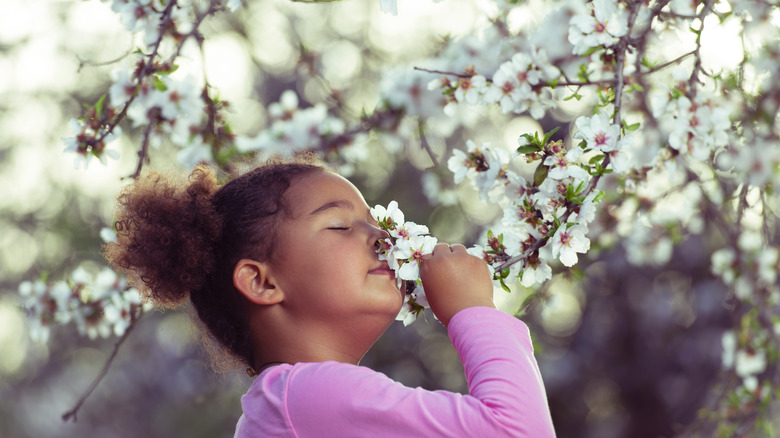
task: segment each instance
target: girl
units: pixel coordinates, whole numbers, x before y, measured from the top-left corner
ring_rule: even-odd
[[[106,256],[113,264],[126,270],[129,278],[154,304],[174,306],[189,298],[206,331],[233,356],[260,374],[242,398],[243,413],[237,424],[235,437],[554,437],[544,389],[532,351],[528,330],[522,322],[495,309],[492,299],[493,286],[488,268],[479,258],[469,255],[462,245],[439,244],[421,264],[420,273],[432,311],[445,326],[464,366],[470,395],[406,387],[357,363],[397,316],[403,300],[392,271],[379,259],[375,248],[386,235],[377,226],[361,193],[347,180],[307,159],[288,162],[272,161],[219,187],[212,169],[197,167],[185,188],[154,172],[135,182],[120,195],[116,227],[119,240],[106,248]]]

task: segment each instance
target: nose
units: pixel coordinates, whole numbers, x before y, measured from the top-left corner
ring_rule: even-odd
[[[373,225],[370,225],[371,229],[371,233],[372,245],[375,249],[379,249],[380,245],[380,241],[390,237],[389,233],[386,231]]]

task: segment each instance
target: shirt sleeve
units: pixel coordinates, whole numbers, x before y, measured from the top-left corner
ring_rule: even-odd
[[[369,368],[334,362],[327,362],[293,369],[288,379],[285,404],[290,425],[298,437],[354,436],[401,437],[419,436],[436,437],[488,436],[493,437],[551,437],[555,435],[541,377],[535,360],[528,330],[525,324],[513,317],[491,308],[468,308],[453,316],[448,327],[448,333],[463,364],[469,390],[468,395],[444,391],[431,391],[420,388],[409,388]]]

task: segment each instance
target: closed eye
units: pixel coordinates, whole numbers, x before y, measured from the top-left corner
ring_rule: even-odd
[[[337,230],[346,231],[351,229],[351,227],[330,227],[327,229],[333,230]]]

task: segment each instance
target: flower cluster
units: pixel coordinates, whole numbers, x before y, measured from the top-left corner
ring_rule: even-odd
[[[614,0],[593,0],[592,9],[571,18],[568,39],[573,46],[572,54],[582,55],[604,46],[611,46],[617,43],[619,39],[627,34],[628,30],[627,14],[623,4]]]
[[[465,73],[456,80],[445,77],[431,81],[428,85],[429,90],[441,89],[445,95],[449,95],[453,103],[464,102],[471,105],[484,104],[498,104],[503,114],[529,112],[532,117],[541,119],[547,109],[555,107],[550,85],[560,77],[560,72],[548,59],[544,49],[532,49],[527,52],[516,53],[510,60],[502,63],[489,81],[482,74],[477,74],[473,66],[466,69]]]
[[[720,277],[725,284],[733,288],[734,294],[739,300],[753,304],[759,293],[777,296],[780,292],[777,281],[780,267],[780,252],[777,248],[765,245],[758,231],[746,230],[740,234],[736,248],[723,248],[716,251],[712,254],[712,270],[714,274]]]
[[[411,324],[428,305],[424,290],[419,275],[419,266],[424,256],[433,252],[437,239],[428,235],[428,227],[410,221],[406,221],[403,212],[399,209],[396,201],[391,201],[387,207],[378,205],[370,210],[370,214],[378,221],[380,228],[388,232],[389,237],[382,240],[377,250],[380,260],[386,260],[390,268],[395,271],[399,287],[404,287],[406,298],[399,314],[396,319],[407,325]]]
[[[107,158],[118,159],[119,155],[117,151],[106,147],[121,134],[121,128],[117,126],[111,129],[101,122],[103,111],[101,105],[90,109],[83,120],[71,119],[68,124],[73,136],[63,139],[66,147],[63,152],[75,153],[74,168],[78,169],[83,165],[86,170],[93,156],[103,164],[107,164]],[[107,108],[108,117],[113,116],[113,109]]]
[[[479,147],[469,140],[467,153],[455,150],[448,163],[457,184],[467,177],[483,198],[498,203],[504,212],[501,222],[502,232],[497,236],[489,231],[486,245],[472,248],[472,253],[479,255],[494,269],[494,276],[506,288],[505,279],[512,274],[526,287],[542,283],[551,277],[550,263],[555,259],[566,266],[573,266],[578,260],[577,253],[585,253],[589,250],[588,224],[596,218],[596,206],[604,194],[594,187],[601,177],[613,169],[606,169],[610,154],[620,152],[626,138],[619,127],[610,123],[600,112],[592,117],[581,117],[575,123],[580,129],[574,136],[583,140],[580,144],[567,150],[560,141],[550,141],[554,131],[541,136],[526,134],[521,137],[517,150],[528,163],[537,163],[533,177],[528,181],[511,169],[508,155],[486,143]]]
[[[705,90],[700,90],[694,95],[685,92],[690,88],[688,82],[692,74],[684,68],[677,68],[673,75],[675,86],[673,90],[656,94],[652,102],[653,106],[653,115],[659,118],[665,125],[668,132],[668,144],[682,154],[689,154],[699,161],[707,161],[714,152],[728,144],[729,138],[728,133],[731,128],[731,122],[729,116],[731,111],[727,103],[720,99],[715,99],[713,95]]]
[[[30,335],[34,340],[45,343],[49,340],[51,327],[55,325],[75,324],[79,333],[92,339],[99,337],[106,338],[112,335],[121,337],[139,315],[143,305],[138,291],[127,286],[125,279],[109,268],[105,268],[94,277],[81,267],[72,272],[69,282],[59,281],[47,285],[43,280],[29,281],[22,282],[19,286],[19,292],[24,300],[23,306],[27,313],[30,324]]]
[[[262,151],[274,154],[288,155],[298,151],[316,148],[321,144],[329,139],[344,133],[345,127],[344,121],[330,115],[324,103],[319,103],[307,109],[299,108],[299,101],[295,91],[287,90],[282,93],[279,101],[268,106],[271,124],[267,129],[263,130],[254,138],[241,137],[237,139],[236,145],[239,152]]]
[[[228,104],[211,98],[204,81],[189,74],[175,74],[178,66],[175,61],[187,41],[198,38],[197,27],[204,17],[223,7],[220,1],[211,1],[205,10],[199,11],[193,1],[127,0],[112,0],[112,7],[127,30],[142,38],[141,47],[135,52],[137,62],[113,70],[111,90],[93,105],[88,106],[83,116],[71,127],[76,136],[65,139],[66,151],[78,154],[75,165],[86,164],[93,155],[105,163],[106,157],[119,158],[115,151],[106,149],[105,145],[121,133],[119,123],[128,118],[134,128],[143,127],[144,133],[139,159],[143,163],[149,145],[159,146],[165,138],[181,149],[177,154],[177,159],[182,166],[190,168],[202,161],[214,161],[214,149],[232,141],[232,134],[221,113]],[[241,3],[231,0],[227,6],[236,9]],[[203,127],[205,118],[210,122]]]

